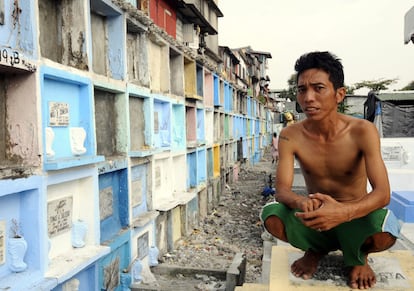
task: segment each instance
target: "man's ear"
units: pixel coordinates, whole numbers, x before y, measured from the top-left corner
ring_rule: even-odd
[[[346,95],[346,89],[345,87],[341,87],[336,90],[336,98],[337,104],[341,103],[344,99]]]

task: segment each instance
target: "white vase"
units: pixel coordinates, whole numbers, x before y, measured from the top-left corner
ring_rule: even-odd
[[[86,137],[86,132],[84,128],[80,127],[71,127],[70,130],[70,136],[71,148],[72,152],[75,156],[79,156],[85,154],[87,150],[84,145],[84,144]]]
[[[85,238],[88,228],[87,229],[87,224],[86,222],[81,220],[76,220],[78,221],[73,222],[72,227],[72,246],[76,248],[80,248],[85,246]]]
[[[53,129],[51,127],[47,127],[45,128],[46,144],[46,154],[47,158],[52,159],[55,155],[55,153],[52,147],[54,138],[55,136]]]
[[[10,261],[9,268],[14,272],[20,272],[24,271],[27,267],[27,265],[24,261],[24,257],[26,253],[27,249],[27,244],[26,240],[22,237],[18,238],[9,238],[8,243],[8,252],[10,256]]]
[[[159,251],[157,247],[155,246],[151,246],[149,249],[149,253],[148,257],[149,257],[148,263],[150,267],[153,267],[158,265],[158,259]]]
[[[132,268],[133,280],[134,283],[141,283],[141,282],[143,279],[142,275],[142,271],[143,267],[141,262],[140,260],[136,260],[134,263]]]

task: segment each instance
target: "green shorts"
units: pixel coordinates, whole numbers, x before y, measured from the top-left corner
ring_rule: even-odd
[[[400,225],[397,219],[391,211],[387,209],[381,209],[374,211],[366,216],[343,223],[327,231],[319,232],[306,226],[294,215],[298,210],[289,208],[282,203],[272,202],[263,207],[260,217],[263,222],[270,216],[274,215],[280,218],[284,224],[287,237],[290,244],[305,251],[311,249],[318,252],[327,252],[335,250],[342,250],[345,265],[349,266],[364,265],[366,255],[361,249],[361,247],[368,237],[380,232],[388,232],[398,239],[400,232]]]

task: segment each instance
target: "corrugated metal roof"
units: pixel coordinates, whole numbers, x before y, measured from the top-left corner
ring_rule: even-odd
[[[414,101],[414,93],[410,93],[412,92],[408,93],[384,93],[376,94],[376,96],[379,100],[384,101],[401,101],[410,100]]]

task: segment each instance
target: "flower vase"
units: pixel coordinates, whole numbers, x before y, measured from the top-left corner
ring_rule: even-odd
[[[142,271],[143,267],[141,262],[140,260],[136,260],[133,265],[133,269],[132,274],[133,272],[133,282],[136,283],[141,283],[142,279],[143,281],[142,275]]]
[[[16,238],[9,238],[8,245],[8,250],[10,257],[10,263],[9,268],[14,272],[21,272],[27,269],[27,265],[24,261],[24,259],[27,249],[27,244],[26,240],[22,237],[18,237]]]
[[[120,291],[131,291],[131,289],[129,287],[132,281],[132,279],[131,274],[124,272],[123,271],[120,275]]]
[[[158,259],[159,251],[157,247],[155,246],[151,246],[149,249],[149,261],[148,263],[150,267],[153,267],[158,265]]]
[[[78,221],[73,222],[72,227],[72,246],[76,248],[81,248],[85,246],[85,238],[87,230],[87,224],[86,222],[81,220],[76,220]]]

